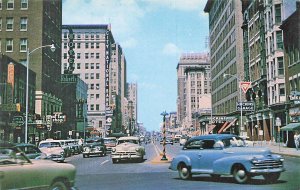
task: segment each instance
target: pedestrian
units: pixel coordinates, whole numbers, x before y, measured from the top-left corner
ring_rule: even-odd
[[[295,146],[297,151],[299,148],[299,146],[300,136],[298,131],[295,131],[294,138]]]

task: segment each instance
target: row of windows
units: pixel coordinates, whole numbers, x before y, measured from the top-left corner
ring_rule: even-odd
[[[100,111],[100,105],[98,104],[89,104],[91,105],[87,105],[87,110],[92,111]]]
[[[8,52],[13,52],[14,50],[14,40],[10,38],[9,38],[5,40],[5,51]],[[22,38],[20,39],[19,40],[19,51],[21,52],[25,52],[27,51],[27,47],[28,41],[26,38]],[[2,52],[1,43],[2,45],[2,41],[0,38],[0,52]]]
[[[15,19],[12,17],[6,17],[6,31],[13,31],[14,29],[14,23]],[[19,30],[22,31],[27,31],[28,22],[28,18],[26,17],[21,17],[19,23],[20,21],[19,26]],[[0,32],[2,29],[2,20],[4,19],[0,18]]]
[[[100,43],[98,42],[89,42],[84,43],[85,45],[85,49],[95,49],[93,48],[99,49],[100,47]],[[74,43],[74,49],[77,48],[77,49],[81,49],[81,44],[83,43],[77,42],[76,45],[76,47]],[[65,49],[69,48],[68,47],[68,43],[63,43],[64,50]]]
[[[95,58],[96,59],[100,59],[100,53],[85,53],[85,59],[91,59]],[[76,53],[76,59],[81,59],[81,53]],[[68,53],[64,53],[63,56],[64,59],[68,59]]]
[[[75,39],[79,39],[78,40],[82,38],[80,37],[83,36],[85,39],[93,39],[97,38],[95,39],[100,39],[100,34],[98,33],[82,33],[82,34],[81,36],[81,33],[77,33],[74,35]],[[63,36],[64,39],[67,39],[68,38],[68,34],[66,31]]]
[[[2,3],[2,0],[0,0],[0,10],[2,10],[2,6],[5,10],[5,7],[4,7],[6,4],[6,9],[9,10],[14,10],[15,6],[15,1],[13,0],[7,0],[7,3],[5,4]],[[20,3],[20,8],[21,10],[28,9],[28,0],[21,0]]]

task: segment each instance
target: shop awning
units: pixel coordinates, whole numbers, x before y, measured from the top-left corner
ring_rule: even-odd
[[[218,131],[218,134],[220,134],[225,127],[230,123],[227,122],[226,121]]]
[[[300,130],[300,123],[291,123],[281,128],[280,130],[285,131],[291,131]]]
[[[208,133],[210,133],[216,126],[217,125],[208,124]]]
[[[222,132],[224,132],[230,127],[238,120],[236,119],[233,120],[233,121],[222,130]]]

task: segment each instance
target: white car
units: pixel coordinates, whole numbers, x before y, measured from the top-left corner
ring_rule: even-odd
[[[45,154],[46,158],[51,159],[54,161],[60,162],[64,162],[65,158],[65,152],[61,145],[59,140],[48,139],[40,142],[38,147],[41,151],[41,152]]]
[[[145,154],[145,149],[144,147],[140,145],[140,141],[138,137],[129,136],[127,137],[121,137],[118,139],[116,147],[113,148],[111,154],[112,162],[115,163],[121,160],[137,160],[141,162],[143,161],[143,158]]]

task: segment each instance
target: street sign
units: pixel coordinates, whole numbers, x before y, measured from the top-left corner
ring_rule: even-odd
[[[16,104],[0,104],[0,111],[5,111],[9,112],[18,111],[17,106]]]
[[[244,81],[240,82],[240,87],[243,91],[245,94],[247,91],[251,86],[251,82],[247,82]]]
[[[255,103],[253,102],[237,102],[236,107],[236,111],[241,111],[241,107],[242,107],[242,111],[255,111]]]

